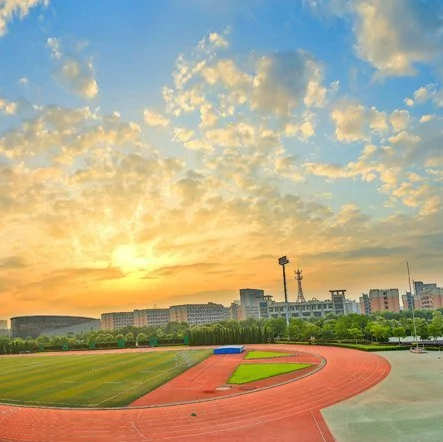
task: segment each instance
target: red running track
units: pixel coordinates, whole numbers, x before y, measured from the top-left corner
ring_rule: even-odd
[[[226,442],[331,442],[335,440],[329,431],[319,410],[354,396],[374,386],[386,377],[390,370],[390,365],[385,359],[375,354],[340,348],[315,346],[311,349],[328,360],[326,366],[315,374],[289,384],[244,395],[225,398],[213,401],[153,408],[131,408],[112,410],[72,410],[16,407],[0,405],[0,442],[154,442],[161,441]],[[274,348],[281,351],[305,351],[306,347],[280,345]]]

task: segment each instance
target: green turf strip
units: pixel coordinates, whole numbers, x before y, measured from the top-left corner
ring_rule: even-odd
[[[278,357],[291,356],[292,354],[278,352],[258,351],[249,351],[244,359],[248,359],[246,360],[255,359],[276,358]]]
[[[125,406],[173,378],[187,369],[184,365],[177,367],[175,358],[177,351],[152,352],[82,355],[33,356],[6,358],[0,357],[0,402],[12,404],[81,407],[108,407]],[[211,354],[211,350],[189,350],[192,361],[200,362]]]
[[[313,364],[285,363],[266,363],[262,364],[240,364],[227,382],[231,384],[243,384],[279,375],[296,371],[305,368],[309,367]]]

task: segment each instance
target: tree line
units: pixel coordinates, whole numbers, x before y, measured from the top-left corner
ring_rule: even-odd
[[[198,326],[190,326],[185,323],[170,323],[162,327],[127,327],[112,331],[93,331],[74,335],[49,337],[44,335],[36,338],[16,338],[0,337],[0,354],[19,353],[25,351],[58,351],[63,349],[118,348],[119,343],[126,347],[154,345],[176,345],[180,344],[203,345],[244,344],[271,342],[278,340],[304,341],[315,340],[322,342],[345,341],[366,342],[387,342],[390,337],[401,338],[415,335],[411,311],[403,311],[398,313],[384,312],[366,316],[358,314],[342,315],[327,314],[325,317],[304,319],[292,318],[287,328],[285,318],[256,319],[252,318],[240,322],[227,320],[210,325]],[[442,308],[434,311],[424,310],[415,310],[415,319],[416,331],[421,340],[437,339],[443,335],[443,325]]]

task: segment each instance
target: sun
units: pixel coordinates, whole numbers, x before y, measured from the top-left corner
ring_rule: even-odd
[[[152,251],[150,252],[146,250],[140,250],[136,245],[130,244],[117,246],[114,250],[112,256],[112,265],[120,268],[125,271],[137,270],[141,270],[145,269],[154,263],[156,261],[152,255]]]

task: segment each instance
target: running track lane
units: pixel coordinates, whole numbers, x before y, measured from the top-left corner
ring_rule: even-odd
[[[151,408],[132,408],[112,410],[73,410],[13,407],[0,404],[0,442],[156,442],[160,441],[229,442],[334,442],[319,410],[354,396],[374,386],[386,377],[390,370],[390,365],[385,359],[375,354],[340,348],[315,346],[308,349],[326,358],[327,364],[323,369],[311,376],[285,385],[244,395],[199,403]],[[283,351],[306,351],[307,347],[287,345],[269,346],[269,350],[273,348]],[[263,347],[263,345],[247,345],[248,348]]]

